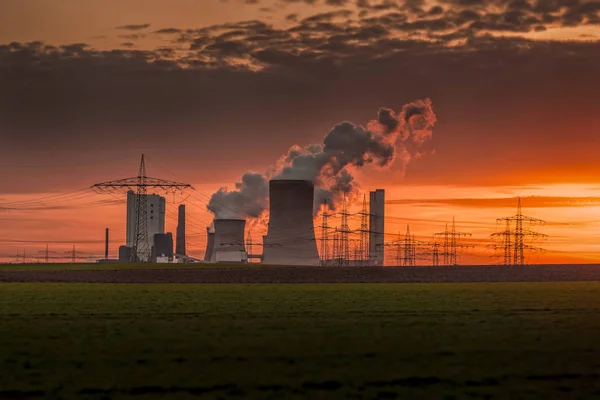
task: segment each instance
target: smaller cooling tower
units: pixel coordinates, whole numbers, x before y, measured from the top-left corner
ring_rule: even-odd
[[[320,265],[315,237],[313,219],[314,186],[311,181],[303,180],[271,180],[269,184],[270,198],[270,216],[267,235],[264,241],[263,263],[277,265]]]
[[[214,219],[214,235],[210,260],[211,263],[215,263],[221,260],[226,260],[233,263],[232,257],[229,257],[224,253],[236,253],[238,256],[233,257],[235,259],[239,258],[239,262],[243,262],[244,258],[240,255],[245,252],[245,244],[244,240],[245,226],[246,221],[242,219]]]
[[[213,249],[214,241],[214,232],[211,232],[211,228],[207,226],[207,242],[205,254],[204,259],[205,262],[210,262]]]

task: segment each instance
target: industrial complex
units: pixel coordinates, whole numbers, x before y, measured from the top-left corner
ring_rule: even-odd
[[[418,260],[428,265],[457,265],[457,250],[474,246],[457,242],[459,237],[470,237],[470,233],[457,232],[455,221],[442,232],[436,233],[432,241],[418,241],[407,226],[405,236],[393,241],[385,241],[385,190],[376,189],[363,197],[362,213],[349,214],[345,193],[334,207],[325,200],[319,205],[315,185],[311,180],[274,178],[268,181],[268,214],[267,231],[260,242],[251,242],[249,226],[257,222],[240,216],[226,218],[215,213],[215,218],[206,229],[206,247],[202,260],[187,255],[186,232],[186,205],[179,204],[175,234],[165,231],[166,198],[148,191],[188,190],[193,188],[188,184],[147,177],[143,155],[137,177],[103,183],[92,186],[99,190],[125,190],[127,200],[126,243],[119,247],[119,260],[108,260],[108,229],[106,235],[105,257],[103,261],[171,263],[199,263],[224,264],[257,262],[270,265],[295,266],[382,266],[389,265],[416,266]],[[517,215],[497,220],[507,227],[493,235],[503,242],[493,248],[503,252],[505,265],[525,265],[524,251],[540,249],[524,243],[524,237],[545,238],[543,234],[523,228],[524,222],[541,224],[545,221],[522,215],[520,200]],[[361,216],[360,229],[350,230],[348,222],[349,215]],[[328,226],[328,216],[341,216],[341,224],[337,227]],[[253,244],[262,247],[262,253],[252,253]],[[315,227],[315,219],[320,213],[321,223]],[[361,239],[349,238],[352,233]],[[318,228],[320,235],[315,235]]]
[[[249,255],[245,245],[246,219],[215,219],[207,229],[207,243],[204,258],[200,262],[213,263],[247,263],[251,257],[258,258],[263,264],[317,266],[325,263],[332,264],[331,257],[319,254],[315,232],[313,210],[315,191],[313,183],[306,180],[270,180],[269,185],[269,213],[268,232],[263,238],[263,255]],[[119,248],[119,261],[128,262],[135,248],[136,226],[140,213],[137,208],[140,203],[146,203],[146,218],[147,242],[136,248],[150,248],[151,261],[162,263],[188,261],[198,261],[186,256],[185,220],[186,222],[185,205],[180,205],[178,211],[178,223],[175,240],[176,248],[173,252],[173,234],[165,231],[165,198],[155,194],[137,194],[130,190],[127,194],[127,243]],[[385,195],[382,189],[370,193],[370,207],[368,256],[360,258],[372,265],[384,265],[384,209]],[[338,240],[326,234],[321,240]],[[141,202],[137,196],[146,196],[145,202]],[[138,249],[137,259],[141,260],[142,256]],[[341,252],[336,258],[343,258]]]

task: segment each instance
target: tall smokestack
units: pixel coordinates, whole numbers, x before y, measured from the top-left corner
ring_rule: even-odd
[[[105,255],[104,259],[107,260],[108,260],[109,248],[109,228],[106,228],[105,235]]]
[[[385,252],[384,243],[384,233],[385,229],[384,222],[385,198],[385,191],[382,189],[378,189],[370,192],[369,231],[369,260],[373,265],[382,266],[384,265],[384,256]]]
[[[320,265],[315,238],[313,219],[314,184],[307,180],[282,180],[273,180],[269,181],[270,203],[270,216],[267,235],[264,243],[263,258],[263,263],[278,265]]]
[[[183,205],[179,205],[178,212],[178,223],[176,231],[176,249],[175,253],[179,255],[186,255],[186,236],[185,232],[186,228],[185,229],[186,218],[185,209],[185,205],[181,204]]]

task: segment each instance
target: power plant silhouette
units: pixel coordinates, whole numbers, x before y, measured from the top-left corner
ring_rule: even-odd
[[[189,184],[147,177],[143,154],[137,177],[101,183],[91,186],[96,192],[126,195],[126,242],[119,247],[119,259],[109,259],[109,229],[106,228],[104,256],[86,259],[101,262],[165,263],[196,262],[222,264],[258,262],[271,265],[348,267],[353,266],[399,266],[410,267],[419,265],[444,266],[459,266],[459,250],[474,248],[477,243],[469,238],[472,234],[458,231],[454,220],[430,239],[415,236],[410,226],[406,226],[406,235],[398,234],[397,239],[386,238],[385,190],[377,189],[363,196],[361,211],[352,213],[347,206],[350,202],[346,195],[341,198],[323,198],[322,203],[318,204],[317,197],[323,196],[323,189],[315,187],[311,180],[271,178],[265,192],[264,205],[268,207],[268,220],[255,220],[253,216],[243,217],[234,206],[228,205],[230,218],[216,217],[207,227],[192,215],[192,230],[201,229],[201,236],[206,235],[206,246],[202,260],[189,255],[186,231],[188,214],[185,203],[177,206],[176,235],[165,230],[166,198],[154,192],[172,193],[195,189]],[[518,199],[516,216],[498,219],[500,230],[490,236],[498,242],[486,247],[498,253],[503,265],[526,265],[526,254],[545,252],[536,241],[547,239],[536,228],[544,224],[542,220],[522,215],[520,198]],[[87,257],[73,245],[72,250],[57,252],[48,246],[36,257],[46,262],[67,258],[74,263]],[[261,234],[262,241],[254,242],[251,237],[252,231],[264,223],[266,234]],[[18,263],[37,256],[23,251],[13,256]],[[358,207],[356,192],[350,201]],[[360,219],[360,228],[351,230],[350,225],[357,226]],[[320,218],[320,223],[315,227],[315,221]],[[262,247],[258,253],[252,251]]]

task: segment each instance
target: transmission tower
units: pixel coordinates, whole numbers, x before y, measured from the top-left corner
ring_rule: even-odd
[[[17,249],[17,253],[14,257],[16,261],[15,262],[17,263],[26,263],[26,249],[23,249],[23,253],[21,254],[19,253],[19,249]],[[22,261],[20,262],[20,259],[22,259]]]
[[[434,241],[431,245],[432,247],[431,253],[432,259],[432,265],[436,267],[439,266],[439,248],[440,244]]]
[[[340,251],[341,261],[343,266],[348,266],[350,257],[349,246],[349,235],[350,231],[348,223],[348,219],[349,213],[347,207],[346,198],[344,194],[343,202],[343,206],[341,214],[340,240]]]
[[[246,241],[246,251],[248,256],[248,260],[250,259],[253,254],[252,250],[252,246],[253,242],[252,241],[251,231],[249,229]]]
[[[410,227],[408,224],[407,227],[404,242],[403,266],[412,266],[413,264],[413,250],[412,237],[410,233]]]
[[[73,245],[72,250],[66,251],[64,253],[66,257],[65,258],[69,257],[70,258],[72,263],[75,263],[77,259],[81,259],[83,254],[86,254],[76,250],[75,245]]]
[[[338,228],[336,228],[333,237],[333,244],[332,261],[334,266],[338,266],[340,256],[339,245],[339,232]]]
[[[398,236],[396,241],[394,244],[396,255],[396,266],[401,266],[402,264],[402,242],[403,242],[400,231],[399,233],[398,231]]]
[[[434,235],[438,236],[442,236],[444,238],[443,243],[443,256],[444,266],[458,266],[457,258],[458,248],[464,249],[465,248],[470,248],[474,247],[463,244],[458,243],[458,239],[461,237],[469,237],[473,235],[470,233],[457,232],[456,227],[455,219],[454,217],[452,223],[452,227],[449,231],[447,223],[445,230]]]
[[[147,223],[147,197],[149,189],[168,191],[174,192],[194,188],[189,184],[148,177],[146,173],[144,153],[142,154],[138,173],[138,177],[127,178],[118,180],[99,183],[91,187],[98,192],[112,192],[116,191],[123,192],[132,191],[136,194],[135,199],[135,214],[134,239],[130,251],[130,262],[146,262],[150,260],[151,250],[149,245]]]
[[[532,245],[525,244],[525,238],[538,239],[546,239],[547,235],[542,234],[533,230],[533,226],[537,224],[541,226],[545,224],[544,220],[526,216],[522,214],[521,199],[518,197],[518,205],[517,214],[511,217],[501,218],[497,219],[497,223],[505,225],[504,230],[493,234],[492,237],[501,238],[503,244],[491,246],[497,250],[502,249],[504,254],[504,265],[509,265],[520,266],[525,265],[525,250],[538,251],[542,252],[546,250],[542,248],[536,247]],[[529,229],[524,229],[524,224],[529,224]]]
[[[43,253],[44,255],[44,263],[49,263],[52,256],[49,254],[54,254],[57,252],[49,250],[49,246],[50,245],[46,244],[45,250],[38,251],[38,253]],[[39,263],[39,259],[38,257],[38,261]]]
[[[360,253],[361,265],[369,265],[369,231],[368,218],[370,214],[368,213],[367,208],[366,195],[364,195],[363,200],[362,212],[360,213],[361,217],[360,236]]]
[[[323,266],[327,264],[329,259],[329,246],[328,242],[329,238],[328,232],[329,230],[328,223],[328,219],[329,215],[327,207],[327,199],[324,199],[323,202],[322,220],[321,231],[321,249],[320,253],[321,257],[321,265]]]

